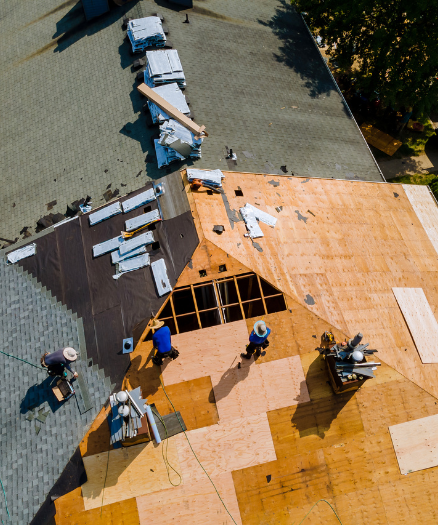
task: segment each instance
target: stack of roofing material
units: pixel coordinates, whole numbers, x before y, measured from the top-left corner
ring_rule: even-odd
[[[171,148],[163,146],[160,144],[158,139],[155,139],[154,142],[156,154],[157,158],[158,168],[163,168],[169,166],[173,162],[182,160],[186,158],[175,150]]]
[[[141,388],[137,387],[136,389],[130,391],[126,390],[110,396],[111,415],[108,419],[110,430],[110,444],[113,445],[120,441],[137,436],[139,430],[142,426],[142,419],[145,414],[145,401],[142,397]],[[119,399],[126,399],[126,401],[120,401]],[[125,416],[124,410],[126,410],[127,416]]]
[[[160,47],[164,47],[166,41],[166,37],[163,30],[161,21],[159,17],[152,16],[147,18],[136,19],[128,22],[127,34],[131,43],[133,52],[142,52],[145,48],[153,46]]]
[[[225,177],[220,169],[212,170],[187,169],[187,176],[189,183],[197,179],[202,180],[209,184],[213,186],[222,187],[222,179]]]
[[[247,203],[245,207],[241,207],[239,211],[246,225],[249,235],[252,239],[255,238],[263,237],[264,235],[258,223],[259,221],[264,223],[272,227],[276,227],[275,226],[277,219],[271,215]]]
[[[170,104],[184,114],[188,116],[190,115],[190,111],[184,95],[176,82],[170,84],[166,84],[153,89],[155,92]],[[155,104],[148,100],[148,107],[154,124],[159,124],[171,118],[166,113]]]
[[[162,85],[176,82],[181,89],[185,89],[186,85],[185,77],[180,59],[177,50],[160,50],[156,51],[146,51],[147,66],[144,72],[144,82],[152,88]]]
[[[189,157],[194,159],[201,158],[201,146],[203,139],[195,139],[194,134],[174,119],[170,119],[160,125],[160,133],[159,144],[167,148],[171,148],[186,158]]]

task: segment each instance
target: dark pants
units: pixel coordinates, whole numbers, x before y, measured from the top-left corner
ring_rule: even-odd
[[[159,366],[163,365],[163,360],[166,358],[176,359],[176,358],[179,354],[177,350],[174,348],[172,346],[170,351],[166,353],[156,352],[156,354],[152,359],[153,363]]]
[[[245,357],[249,359],[255,352],[257,356],[261,356],[261,351],[262,347],[264,349],[268,347],[269,346],[269,342],[270,341],[266,340],[260,345],[255,345],[257,344],[251,342],[247,345],[246,349],[246,353]]]

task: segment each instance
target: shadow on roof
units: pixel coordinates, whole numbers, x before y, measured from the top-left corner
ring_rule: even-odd
[[[326,69],[322,64],[322,59],[316,49],[299,13],[297,13],[294,7],[284,0],[280,0],[280,4],[276,9],[275,15],[267,22],[259,19],[260,24],[271,28],[274,34],[283,41],[283,45],[279,46],[280,54],[273,53],[276,60],[283,63],[298,73],[308,89],[311,98],[316,98],[322,95],[330,96],[332,91],[336,91],[336,87]]]

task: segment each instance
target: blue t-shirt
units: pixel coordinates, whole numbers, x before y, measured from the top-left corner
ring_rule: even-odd
[[[263,344],[268,337],[271,332],[271,331],[267,326],[267,333],[266,335],[262,337],[256,334],[254,330],[251,333],[249,339],[250,342],[256,344],[256,345],[260,345]]]
[[[168,326],[163,326],[156,331],[153,335],[153,344],[159,353],[165,353],[170,352],[171,348],[171,335],[170,330]]]

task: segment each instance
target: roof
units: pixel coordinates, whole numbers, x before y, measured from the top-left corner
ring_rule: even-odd
[[[422,286],[434,313],[437,255],[427,233],[434,239],[433,218],[438,208],[426,190],[386,184],[291,178],[226,172],[223,183],[225,197],[186,187],[200,242],[175,287],[199,284],[254,272],[284,293],[288,309],[263,316],[272,333],[266,353],[253,362],[238,360],[257,317],[173,335],[172,343],[180,352],[178,359],[163,366],[161,379],[176,409],[181,412],[193,450],[216,485],[235,523],[273,524],[303,520],[309,511],[311,523],[338,523],[329,502],[344,524],[433,522],[436,517],[434,497],[438,480],[438,466],[402,475],[389,427],[438,414],[435,382],[436,364],[422,364],[391,291],[391,286]],[[191,524],[206,521],[219,524],[233,523],[193,456],[182,434],[169,439],[169,456],[175,469],[182,477],[182,485],[172,486],[163,466],[153,467],[153,474],[143,474],[156,461],[157,447],[150,444],[139,445],[126,456],[139,458],[123,462],[121,452],[109,450],[107,437],[102,434],[89,450],[82,448],[89,479],[80,492],[68,494],[56,501],[58,519],[65,523],[92,523],[115,520],[124,509],[129,523]],[[378,349],[376,378],[365,383],[359,391],[334,395],[328,381],[324,362],[316,347],[324,330],[332,330],[338,341],[361,331],[371,347]],[[159,370],[150,361],[152,343],[141,338],[131,358],[132,364],[124,381],[127,387],[141,386],[143,394],[164,414],[173,411],[160,384]],[[277,216],[275,228],[260,224],[264,234],[255,248],[236,212],[247,202],[260,206],[261,210]],[[108,461],[111,481],[106,491],[101,473]],[[224,233],[212,232],[215,224],[225,225]],[[178,485],[176,474],[171,474],[172,483]],[[243,197],[234,194],[240,188]]]
[[[56,0],[26,6],[18,3],[2,16],[0,38],[7,50],[1,57],[1,96],[9,102],[3,108],[4,133],[0,146],[3,179],[2,204],[1,238],[14,240],[26,225],[32,232],[36,222],[49,211],[64,213],[67,204],[87,195],[92,195],[94,205],[102,204],[109,185],[112,192],[130,192],[163,175],[157,166],[151,138],[158,130],[147,128],[142,108],[145,102],[137,91],[129,46],[120,27],[123,17],[144,17],[159,9],[153,0],[130,2],[86,24],[81,4],[60,3]],[[223,169],[282,174],[281,167],[297,175],[382,180],[379,171],[359,130],[347,110],[313,42],[300,18],[286,3],[244,0],[231,4],[225,0],[207,0],[187,11],[166,4],[159,6],[170,32],[169,37],[179,54],[187,80],[187,94],[199,125],[204,124],[210,135],[204,142],[199,167],[219,166]],[[237,155],[237,165],[224,159],[230,147]],[[191,24],[182,24],[186,12]]]
[[[0,294],[1,350],[19,359],[0,354],[2,365],[0,372],[3,393],[0,399],[0,421],[2,432],[0,448],[3,458],[0,473],[5,489],[9,510],[14,523],[27,524],[34,518],[33,525],[44,523],[54,509],[52,500],[84,483],[85,473],[81,457],[84,446],[77,448],[98,414],[104,414],[99,421],[100,432],[108,430],[103,407],[113,389],[120,386],[130,362],[129,354],[122,354],[122,339],[141,334],[153,311],[157,313],[167,296],[158,296],[150,268],[144,268],[124,275],[116,281],[112,277],[115,272],[109,253],[96,258],[91,255],[93,245],[120,235],[126,220],[143,214],[145,205],[125,214],[117,215],[91,227],[86,214],[50,228],[31,239],[36,245],[36,254],[13,265],[6,265],[3,249],[0,260]],[[173,286],[197,245],[198,238],[179,173],[162,180],[163,196],[148,205],[155,209],[161,206],[163,221],[156,224],[153,234],[156,242],[149,251],[151,262],[164,258],[170,282]],[[64,404],[57,403],[52,392],[53,382],[39,366],[40,356],[66,346],[77,348],[81,357],[74,365],[80,376],[74,383],[77,395]],[[149,185],[118,200],[122,202],[153,186]],[[6,507],[1,503],[1,514],[6,523]]]
[[[100,410],[110,391],[110,381],[104,379],[98,372],[97,367],[86,367],[83,329],[81,321],[31,277],[16,266],[7,266],[3,257],[0,261],[0,349],[13,357],[0,354],[1,363],[0,376],[2,391],[0,399],[0,425],[1,429],[0,452],[1,456],[0,475],[6,495],[11,522],[24,525],[30,523],[76,450],[81,439]],[[72,346],[80,351],[80,358],[76,366],[82,379],[73,383],[77,393],[77,402],[73,397],[70,403],[58,404],[51,391],[55,383],[39,365],[40,358],[46,351],[50,352],[65,346]],[[80,462],[63,482],[65,491],[71,490],[76,486],[70,481],[81,468]],[[0,517],[8,524],[5,501],[3,497],[0,506]]]
[[[70,310],[83,320],[88,362],[99,366],[114,384],[120,385],[130,361],[128,355],[121,353],[122,339],[132,337],[137,341],[152,313],[156,313],[166,298],[158,296],[150,267],[128,273],[118,280],[112,279],[115,269],[109,254],[93,258],[93,246],[119,236],[121,231],[125,229],[125,221],[144,214],[145,205],[126,213],[116,215],[91,227],[89,223],[89,214],[82,215],[50,229],[43,235],[34,240],[37,246],[36,255],[19,261],[19,265],[33,276]],[[149,250],[151,263],[164,257],[171,285],[173,285],[197,246],[198,240],[179,173],[162,181],[164,189],[163,202],[163,221],[155,225],[152,233],[155,242]],[[153,187],[151,182],[144,187],[115,201],[123,202]],[[146,205],[154,211],[161,205],[156,200]]]

